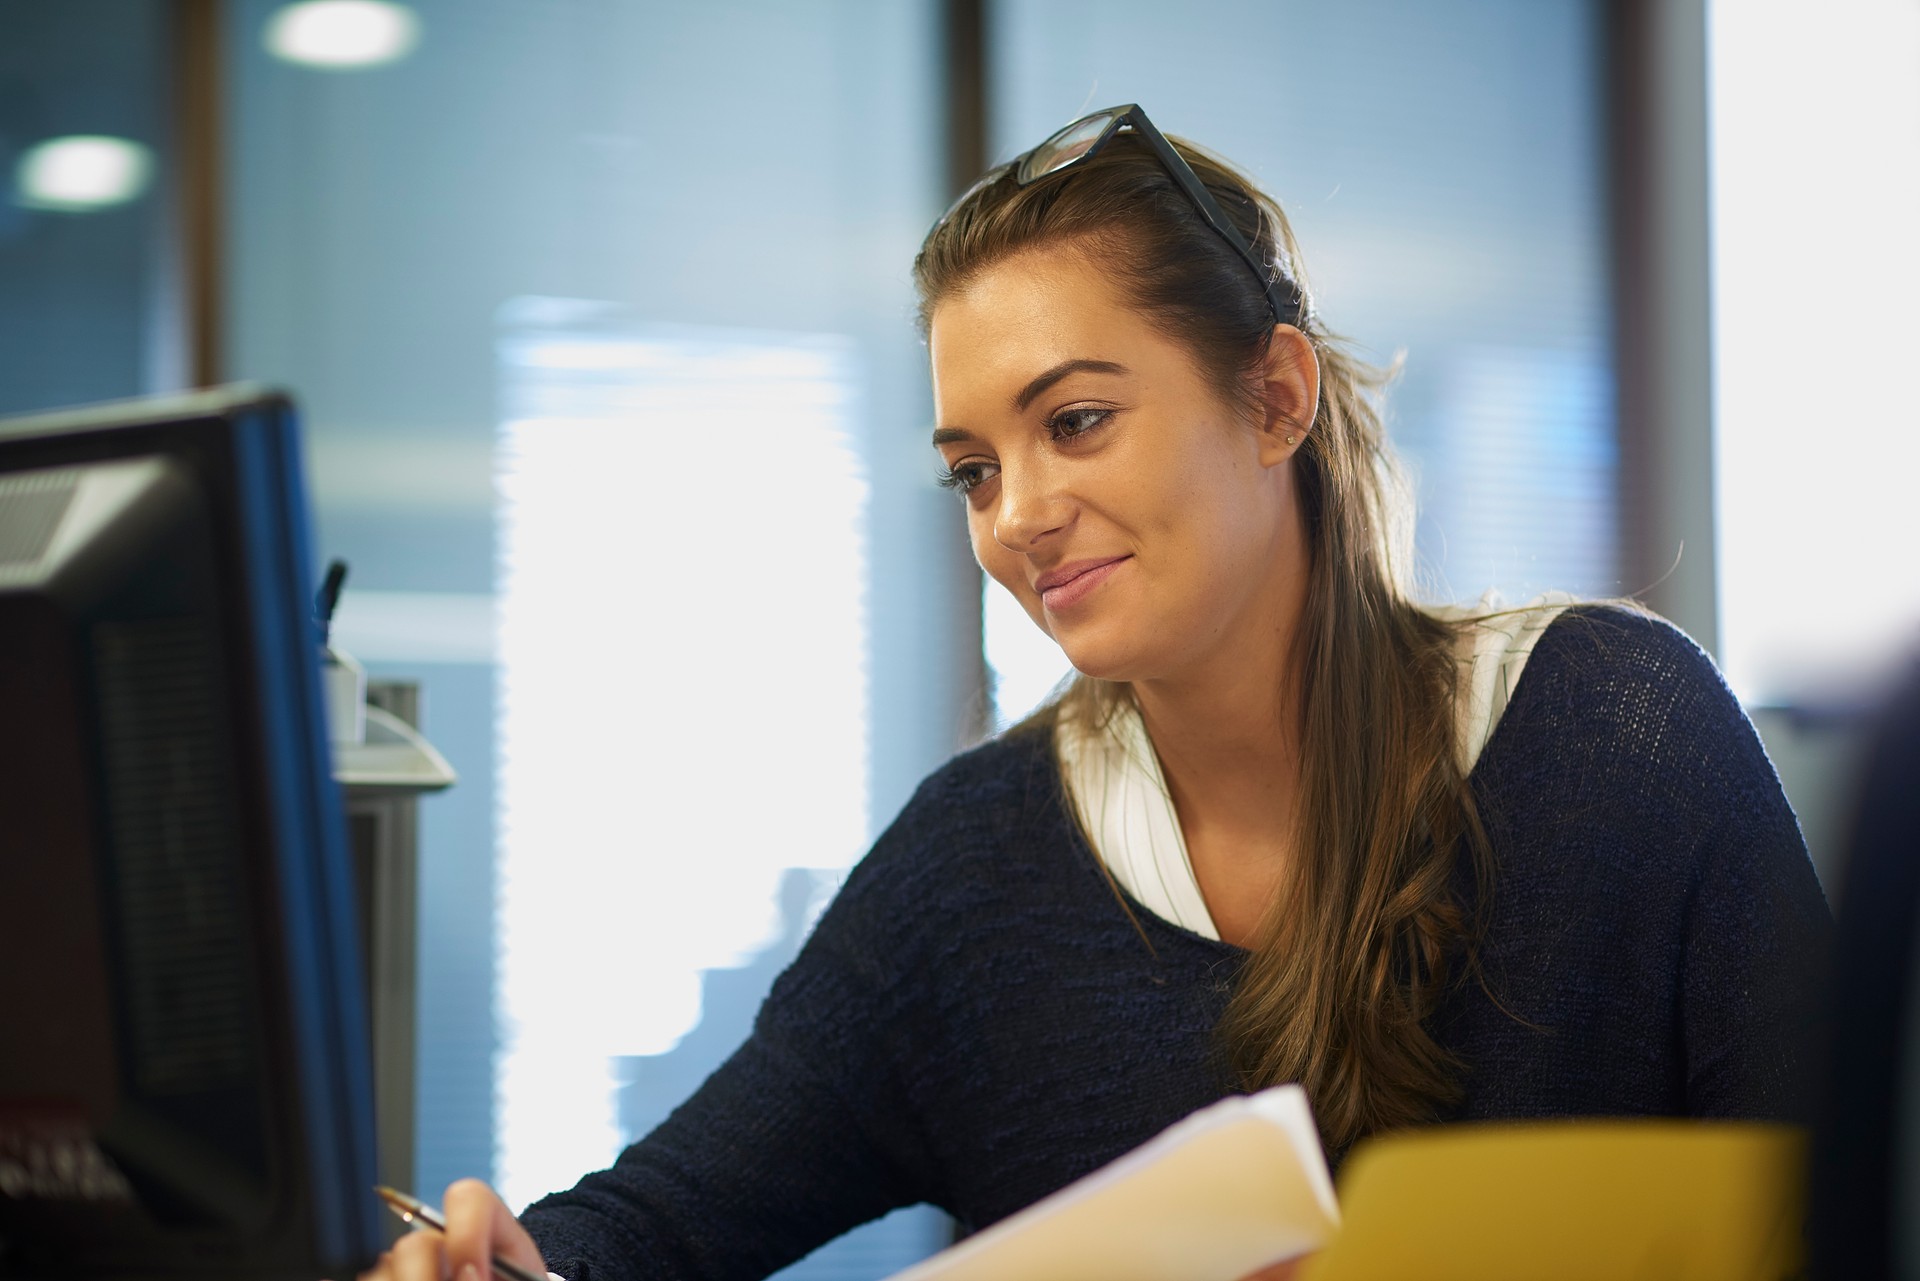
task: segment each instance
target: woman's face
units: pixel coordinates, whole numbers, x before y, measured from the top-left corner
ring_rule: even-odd
[[[1002,262],[937,304],[930,326],[937,448],[966,502],[972,547],[984,571],[1009,590],[1084,674],[1126,682],[1176,679],[1243,647],[1271,648],[1287,631],[1286,603],[1304,583],[1302,536],[1293,509],[1285,423],[1250,423],[1218,394],[1187,352],[1125,304],[1099,269],[1078,251],[1055,249],[1028,252]],[[1311,410],[1311,384],[1293,390]]]

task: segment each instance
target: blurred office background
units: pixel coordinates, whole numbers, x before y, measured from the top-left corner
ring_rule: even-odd
[[[932,486],[931,409],[907,270],[920,236],[964,179],[1088,109],[1129,100],[1250,169],[1289,207],[1324,314],[1380,361],[1405,360],[1392,423],[1424,502],[1419,545],[1435,599],[1559,589],[1644,598],[1713,650],[1770,743],[1830,889],[1857,714],[1920,629],[1920,507],[1908,497],[1920,436],[1904,377],[1920,344],[1920,0],[1844,0],[1812,10],[1780,0],[1196,0],[1177,6],[1133,0],[0,0],[0,414],[240,378],[288,386],[305,409],[320,548],[353,565],[335,636],[375,674],[421,682],[425,727],[462,779],[421,808],[416,1184],[491,1176],[516,1203],[567,1183],[661,1119],[744,1035],[756,1003],[842,875],[931,767],[1041,697],[1066,666],[966,558],[959,506]],[[824,1249],[792,1276],[879,1277],[945,1240],[936,1215],[909,1210]]]

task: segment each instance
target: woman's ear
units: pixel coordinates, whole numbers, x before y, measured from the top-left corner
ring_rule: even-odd
[[[1319,365],[1310,340],[1293,325],[1276,325],[1267,349],[1262,374],[1262,401],[1264,412],[1260,457],[1262,465],[1275,466],[1291,457],[1304,442],[1317,414],[1319,391]]]

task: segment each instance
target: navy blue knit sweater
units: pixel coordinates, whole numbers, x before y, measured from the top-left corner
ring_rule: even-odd
[[[571,1280],[761,1277],[853,1226],[903,1205],[930,1201],[973,1228],[995,1221],[1115,1158],[1228,1090],[1214,1031],[1245,953],[1174,926],[1136,906],[1145,941],[1122,909],[1072,820],[1045,735],[1003,737],[955,759],[927,780],[856,870],[764,1005],[750,1039],[684,1106],[607,1170],[529,1208],[523,1218],[552,1267]],[[1472,776],[1498,865],[1481,959],[1489,989],[1462,983],[1433,1020],[1435,1035],[1467,1065],[1459,1120],[1596,1114],[1793,1117],[1804,1006],[1830,927],[1795,819],[1753,730],[1705,656],[1671,626],[1611,609],[1567,613],[1545,632]]]

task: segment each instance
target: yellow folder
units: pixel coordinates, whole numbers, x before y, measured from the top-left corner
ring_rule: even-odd
[[[1341,1228],[1327,1249],[1301,1267],[1302,1281],[1633,1281],[1665,1277],[1695,1281],[1778,1281],[1798,1274],[1803,1260],[1804,1132],[1790,1127],[1726,1122],[1652,1121],[1560,1121],[1447,1127],[1379,1139],[1358,1149],[1340,1173]]]

